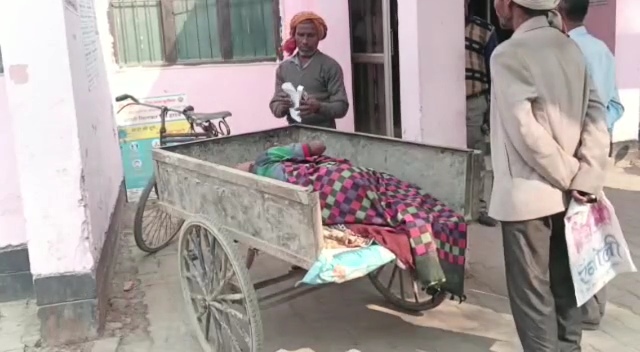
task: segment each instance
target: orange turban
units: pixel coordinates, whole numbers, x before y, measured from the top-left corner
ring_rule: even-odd
[[[303,22],[308,21],[312,22],[315,26],[318,32],[319,39],[322,40],[326,38],[328,30],[326,23],[323,18],[312,12],[306,11],[297,13],[291,20],[289,25],[290,31],[290,37],[284,42],[283,47],[284,52],[289,56],[293,54],[297,48],[296,44],[295,39],[296,30],[297,26]]]

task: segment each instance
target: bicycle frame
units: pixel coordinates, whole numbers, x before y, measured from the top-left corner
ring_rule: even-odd
[[[179,112],[181,114],[186,117],[190,125],[190,133],[168,133],[166,127],[166,118],[169,112],[177,112],[179,111],[172,109],[163,106],[160,113],[160,129],[159,134],[160,145],[164,146],[170,143],[183,143],[192,141],[198,138],[210,138],[214,136],[208,132],[196,132],[194,126],[194,122],[183,112]]]
[[[116,102],[121,102],[127,100],[131,100],[132,102],[124,105],[116,112],[119,113],[128,106],[135,105],[142,106],[160,110],[159,116],[160,120],[159,141],[161,147],[171,143],[184,143],[193,141],[202,138],[213,138],[222,135],[226,135],[230,134],[230,129],[224,117],[218,124],[219,129],[209,121],[208,130],[201,132],[197,132],[194,125],[200,125],[190,115],[194,110],[192,106],[188,106],[183,110],[172,109],[166,106],[159,106],[140,102],[137,98],[127,94],[116,97]],[[190,126],[190,132],[186,133],[171,133],[167,132],[166,123],[167,115],[172,112],[177,113],[185,117]],[[222,131],[222,124],[224,124],[226,131]]]

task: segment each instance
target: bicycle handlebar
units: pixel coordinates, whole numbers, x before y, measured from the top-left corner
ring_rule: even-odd
[[[133,105],[138,105],[165,111],[168,112],[173,112],[181,114],[187,116],[189,112],[193,112],[194,108],[191,106],[187,106],[184,110],[180,110],[169,108],[165,106],[154,105],[140,102],[137,98],[129,94],[123,94],[116,97],[115,100],[117,102],[123,102],[127,100],[131,100],[133,102],[123,105],[118,111],[118,113],[128,106]]]
[[[136,98],[128,94],[124,94],[117,96],[115,99],[116,102],[121,102],[127,100],[131,100],[137,103],[139,102]]]

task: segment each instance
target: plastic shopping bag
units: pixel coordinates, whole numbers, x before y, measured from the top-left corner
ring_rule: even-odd
[[[613,207],[603,194],[597,203],[589,204],[579,204],[572,200],[565,216],[565,231],[572,277],[578,306],[582,306],[587,301],[617,275],[626,272],[636,272],[637,270],[631,258],[628,246],[625,240],[618,220]]]
[[[292,83],[288,82],[284,82],[281,87],[285,93],[287,93],[291,99],[293,103],[293,107],[290,108],[289,111],[291,118],[298,122],[301,122],[300,112],[297,110],[300,106],[300,102],[302,101],[304,94],[304,87],[300,85],[295,88]]]

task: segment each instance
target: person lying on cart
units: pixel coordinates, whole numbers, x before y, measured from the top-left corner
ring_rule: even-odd
[[[323,155],[326,149],[324,142],[320,141],[312,141],[308,143],[296,143],[288,145],[276,146],[269,148],[258,156],[254,162],[248,162],[238,165],[237,168],[243,171],[253,173],[257,175],[279,180],[284,182],[288,182],[283,161],[300,160],[315,156],[319,156]]]
[[[254,161],[237,165],[238,169],[258,175],[305,187],[310,187],[319,194],[323,225],[327,226],[357,224],[386,227],[396,230],[395,234],[406,238],[408,251],[412,261],[409,266],[426,289],[443,289],[459,297],[463,297],[464,266],[466,245],[466,225],[464,217],[424,191],[417,186],[401,180],[392,175],[369,168],[355,166],[349,160],[335,158],[325,155],[326,147],[322,141],[314,141],[272,147],[259,154]],[[394,253],[398,257],[407,257],[402,253]]]

